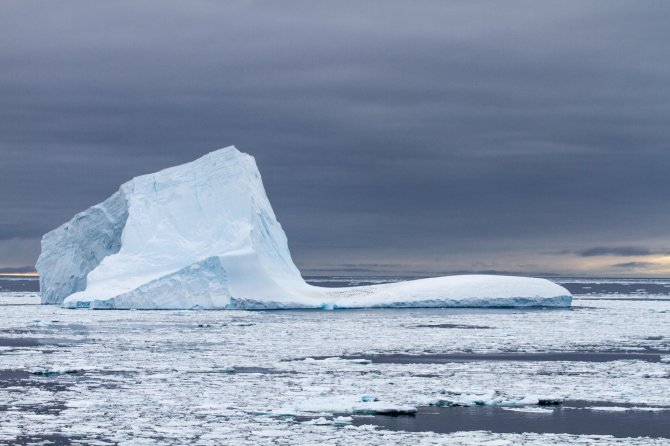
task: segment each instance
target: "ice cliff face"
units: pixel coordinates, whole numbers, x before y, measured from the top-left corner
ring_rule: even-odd
[[[105,257],[117,253],[121,247],[121,236],[128,217],[128,208],[125,194],[120,190],[105,201],[77,215],[69,222],[45,235],[42,241],[42,252],[38,260],[36,267],[40,274],[40,284],[42,303],[49,304],[59,304],[72,293],[86,289],[87,283],[87,275],[98,266]]]
[[[342,308],[388,306],[568,306],[571,301],[570,293],[562,287],[542,279],[516,278],[493,276],[456,276],[365,287],[330,289],[311,286],[305,283],[291,258],[285,235],[273,212],[253,158],[231,146],[211,153],[193,162],[136,178],[122,185],[118,192],[104,202],[76,215],[72,220],[44,236],[42,242],[42,252],[37,263],[43,303],[85,308],[204,308],[209,309],[242,308]]]
[[[178,302],[174,291],[189,288],[195,294],[214,287],[214,276],[226,281],[226,287],[218,288],[207,307],[223,307],[228,303],[231,287],[236,293],[255,299],[263,298],[268,291],[281,292],[290,296],[292,290],[305,285],[290,256],[285,235],[273,212],[264,190],[258,170],[252,157],[230,147],[209,154],[191,163],[135,178],[124,184],[115,195],[103,203],[77,215],[74,219],[44,236],[42,253],[36,265],[42,278],[43,303],[60,303],[69,295],[68,301],[84,305],[89,301],[100,307],[112,307],[149,298],[156,305],[191,308],[191,304],[186,296]],[[169,294],[171,304],[160,301]],[[196,282],[206,288],[195,289]]]

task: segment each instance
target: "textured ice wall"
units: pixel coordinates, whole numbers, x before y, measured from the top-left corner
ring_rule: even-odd
[[[307,288],[291,258],[285,234],[277,220],[267,197],[254,159],[231,146],[208,154],[192,162],[135,178],[121,186],[120,191],[111,199],[80,214],[67,224],[46,235],[39,267],[44,278],[42,290],[43,303],[62,303],[67,296],[81,306],[96,301],[92,307],[107,307],[135,301],[135,306],[146,307],[157,304],[156,298],[161,297],[162,307],[176,306],[173,294],[185,289],[189,274],[204,274],[203,268],[189,268],[211,257],[218,257],[222,277],[235,295],[253,299],[264,299],[270,294],[279,294],[287,298],[293,296],[299,288]],[[199,290],[191,289],[193,302],[198,300],[197,293],[209,294],[213,297],[208,306],[217,308],[228,303],[230,291]],[[122,199],[124,220],[115,217],[121,212],[103,212]],[[99,215],[111,215],[108,225],[100,223]],[[185,309],[198,304],[181,301]],[[213,281],[202,280],[196,281],[204,286]],[[103,252],[97,246],[101,244],[110,248]],[[90,252],[95,253],[93,261],[86,259]],[[172,290],[166,289],[166,283],[172,284]],[[174,280],[165,282],[168,276]]]
[[[80,303],[80,307],[101,309],[122,308],[136,308],[140,302],[144,302],[143,308],[178,309],[189,308],[224,309],[228,303],[231,295],[229,287],[227,274],[218,257],[214,256],[190,265],[175,272],[146,283],[133,290],[105,300],[95,300],[91,303]]]
[[[73,219],[43,236],[41,254],[36,265],[40,278],[41,299],[43,304],[59,304],[72,293],[86,289],[88,273],[97,267],[104,258],[119,251],[121,244],[121,235],[128,216],[128,204],[122,188],[104,202],[76,215]]]

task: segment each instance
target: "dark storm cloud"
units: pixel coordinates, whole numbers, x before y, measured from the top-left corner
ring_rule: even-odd
[[[287,233],[294,256],[299,264],[321,266],[325,259],[341,264],[386,262],[404,265],[423,258],[442,269],[505,269],[508,252],[579,251],[584,245],[624,243],[652,250],[666,240],[670,221],[667,174],[670,163],[670,59],[667,49],[669,4],[660,1],[365,2],[41,2],[3,1],[0,19],[0,240],[23,240],[34,248],[40,235],[114,192],[119,184],[134,176],[191,160],[210,150],[232,144],[256,157],[271,201]],[[505,264],[476,266],[476,262],[492,260]]]
[[[6,267],[0,268],[0,274],[8,274],[25,273],[29,273],[34,271],[34,267],[32,266],[25,266],[21,267]]]
[[[644,269],[653,267],[657,267],[658,265],[652,262],[625,262],[623,263],[613,264],[612,267],[619,268],[623,268]]]
[[[604,256],[646,256],[662,254],[666,254],[670,251],[662,251],[641,247],[627,246],[629,247],[595,247],[581,251],[579,255],[583,257]]]

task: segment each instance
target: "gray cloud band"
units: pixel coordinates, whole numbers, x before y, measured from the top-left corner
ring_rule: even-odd
[[[338,249],[351,249],[352,261],[384,259],[383,249],[394,248],[399,264],[406,258],[470,252],[472,258],[501,259],[508,250],[569,249],[618,243],[636,245],[638,240],[649,240],[641,252],[661,242],[670,224],[667,185],[670,104],[667,15],[670,6],[662,3],[637,4],[614,1],[601,8],[579,2],[438,3],[429,5],[344,2],[329,5],[304,2],[278,5],[243,2],[185,4],[130,2],[107,4],[74,1],[65,3],[15,2],[4,8],[0,21],[0,209],[0,239],[36,239],[77,212],[105,198],[130,177],[193,159],[210,150],[232,144],[256,156],[269,194],[297,260],[321,258]]]

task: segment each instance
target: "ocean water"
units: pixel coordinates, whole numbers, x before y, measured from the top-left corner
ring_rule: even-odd
[[[615,279],[555,278],[575,295],[572,309],[408,309],[316,311],[108,311],[69,310],[39,305],[38,280],[0,278],[0,444],[199,444],[484,444],[670,444],[670,279]],[[345,286],[385,282],[401,278],[310,277],[310,282],[324,286]]]
[[[39,280],[35,277],[14,277],[0,276],[0,293],[17,292],[31,292],[35,293],[39,292]]]

